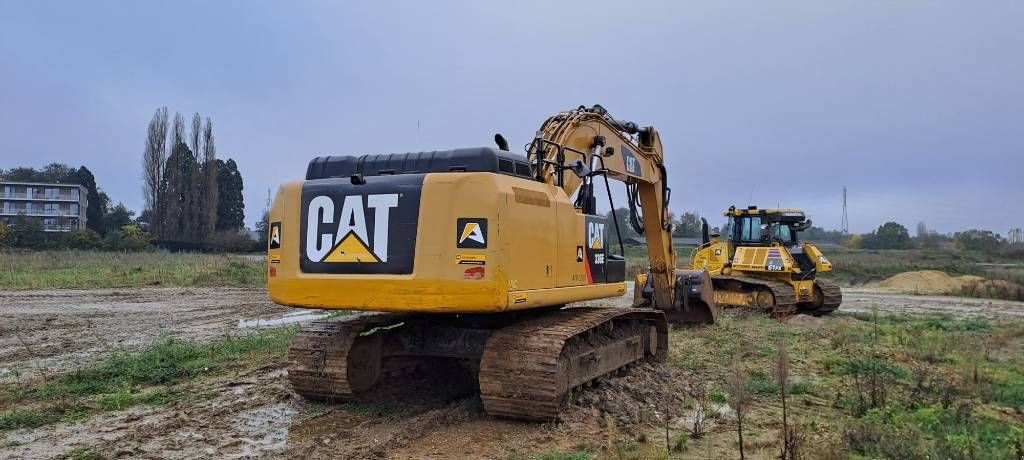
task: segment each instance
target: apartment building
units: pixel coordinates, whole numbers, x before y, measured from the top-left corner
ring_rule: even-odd
[[[0,182],[0,221],[10,225],[19,214],[40,220],[45,232],[67,232],[86,228],[87,192],[82,185],[73,184],[11,182]]]

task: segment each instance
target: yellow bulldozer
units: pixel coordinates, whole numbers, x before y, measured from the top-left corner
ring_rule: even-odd
[[[705,270],[711,273],[714,303],[724,307],[745,307],[764,311],[781,319],[800,312],[817,316],[829,314],[838,308],[842,300],[842,293],[839,286],[817,275],[832,271],[832,264],[814,244],[799,241],[799,234],[811,226],[803,211],[795,209],[760,209],[755,206],[740,208],[733,206],[723,213],[727,220],[720,234],[709,234],[707,222],[703,220],[703,243],[692,252],[690,268],[694,270]]]
[[[710,294],[711,279],[706,271],[678,270],[668,214],[670,194],[660,137],[655,129],[612,118],[604,108],[595,105],[562,112],[547,118],[523,156],[511,153],[503,137],[495,135],[496,146],[413,153],[318,157],[309,162],[305,179],[281,184],[269,213],[268,290],[274,303],[303,308],[356,310],[378,312],[313,322],[299,332],[290,349],[288,376],[295,391],[308,398],[341,401],[357,398],[391,376],[412,376],[440,360],[457,363],[476,375],[483,407],[491,415],[527,420],[555,419],[571,390],[638,362],[664,360],[668,350],[668,322],[714,322],[717,311]],[[597,194],[612,200],[609,179],[626,183],[631,223],[647,237],[650,272],[645,278],[650,288],[634,308],[564,307],[575,302],[620,296],[626,292],[626,267],[618,219],[597,214]]]

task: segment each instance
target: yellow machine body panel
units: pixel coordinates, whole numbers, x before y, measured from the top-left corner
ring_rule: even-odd
[[[603,235],[603,217],[583,215],[559,187],[523,178],[487,172],[444,172],[422,174],[366,177],[362,185],[345,177],[291,182],[281,186],[271,208],[268,257],[268,289],[273,302],[296,307],[401,312],[488,313],[549,306],[621,295],[626,291],[617,267],[611,270],[601,241],[593,235]]]

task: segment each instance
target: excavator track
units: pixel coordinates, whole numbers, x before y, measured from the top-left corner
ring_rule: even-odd
[[[821,279],[816,279],[815,283],[821,290],[823,300],[820,305],[810,305],[806,307],[801,303],[799,311],[816,316],[828,315],[838,309],[842,301],[842,293],[841,288],[837,284]]]
[[[605,375],[615,372],[631,364],[644,360],[661,361],[666,358],[668,345],[667,324],[663,313],[657,310],[605,308],[569,308],[511,325],[496,331],[489,339],[481,357],[479,375],[480,395],[487,413],[496,416],[531,421],[548,421],[556,419],[562,405],[572,390]]]
[[[380,355],[379,338],[363,335],[375,328],[386,327],[400,323],[407,315],[383,313],[371,313],[337,319],[315,321],[304,327],[295,337],[288,353],[289,368],[288,376],[294,390],[303,397],[316,400],[346,401],[355,397],[357,393],[369,389],[381,376]]]
[[[753,288],[770,292],[772,301],[770,305],[757,305],[756,307],[762,308],[773,317],[777,319],[784,319],[797,314],[797,296],[791,285],[781,282],[749,277],[729,276],[713,276],[712,281],[716,291],[720,289],[727,290],[726,283],[731,281],[741,283],[746,289]],[[749,307],[751,305],[732,305],[727,302],[722,302],[715,299],[717,303],[728,306]]]
[[[288,376],[294,390],[304,398],[340,402],[351,400],[373,388],[382,377],[400,375],[429,366],[434,358],[460,359],[470,369],[477,368],[480,393],[486,412],[495,416],[533,421],[556,420],[560,408],[572,390],[637,362],[665,360],[668,348],[668,328],[664,313],[657,310],[626,308],[569,308],[558,310],[492,318],[380,313],[365,314],[313,322],[302,329],[294,340],[288,354]]]

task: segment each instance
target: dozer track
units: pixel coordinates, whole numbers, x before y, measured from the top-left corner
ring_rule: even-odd
[[[598,308],[570,308],[504,328],[494,333],[488,342],[481,359],[479,378],[481,399],[487,412],[492,415],[530,421],[554,420],[571,390],[641,360],[663,361],[667,355],[668,340],[667,325],[663,313],[653,310]]]
[[[821,279],[816,279],[815,283],[821,290],[823,299],[820,305],[814,304],[802,304],[798,305],[801,312],[817,316],[821,316],[829,314],[838,309],[842,301],[842,293],[841,289],[837,284]]]
[[[289,379],[297,393],[311,400],[347,401],[372,388],[381,377],[417,368],[435,358],[455,358],[478,370],[479,388],[485,410],[491,415],[530,421],[547,421],[557,418],[561,405],[573,389],[642,360],[662,361],[667,355],[668,341],[666,320],[662,312],[654,310],[614,308],[569,308],[544,313],[507,317],[503,320],[434,315],[366,314],[311,323],[297,335],[289,352]]]
[[[755,290],[766,291],[772,295],[768,302],[760,302],[755,305],[733,304],[716,298],[716,302],[724,306],[749,307],[761,308],[777,319],[784,319],[797,314],[797,296],[792,286],[786,283],[750,277],[730,276],[712,276],[712,281],[716,292],[720,290],[725,292],[732,291],[728,286],[729,282],[740,283],[745,290]]]

